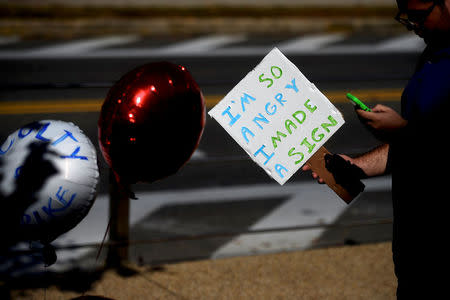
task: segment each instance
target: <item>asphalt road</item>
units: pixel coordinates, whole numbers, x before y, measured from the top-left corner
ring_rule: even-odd
[[[153,61],[166,60],[186,66],[197,81],[208,99],[208,95],[224,95],[260,61],[261,57],[179,58],[164,57],[159,59],[152,58],[130,59],[33,59],[21,61],[11,60],[1,61],[0,82],[7,87],[0,95],[0,101],[32,101],[38,103],[43,100],[61,102],[73,99],[103,99],[111,85],[125,73],[137,66]],[[412,71],[417,54],[394,53],[378,55],[348,55],[310,56],[306,55],[289,57],[318,88],[324,91],[342,92],[343,96],[347,91],[360,90],[376,90],[396,89],[401,90]],[[251,161],[245,159],[244,153],[216,122],[208,118],[204,134],[199,148],[203,155],[188,165],[183,172],[194,172],[195,176],[176,176],[159,183],[153,184],[154,188],[161,186],[173,188],[227,184],[267,182],[267,175],[253,166]],[[360,123],[355,116],[352,105],[341,100],[337,105],[347,123],[328,143],[327,147],[333,151],[347,153],[359,153],[378,143]],[[2,115],[0,137],[3,141],[8,135],[20,126],[34,120],[53,119],[70,120],[82,128],[92,141],[97,141],[97,129],[98,112],[48,113]],[[395,108],[399,110],[399,99],[390,99],[386,97],[382,99]],[[222,169],[221,173],[214,176],[207,172],[202,176],[200,169],[213,170],[217,168]],[[100,191],[106,192],[106,181],[102,180]],[[236,174],[233,170],[239,170],[241,164],[246,167]],[[104,174],[107,167],[100,160]],[[371,102],[377,99],[366,99]],[[199,165],[194,168],[189,165]]]
[[[170,237],[186,234],[200,234],[206,232],[201,227],[233,232],[252,227],[275,210],[283,207],[296,197],[295,204],[304,203],[302,208],[295,208],[304,219],[318,225],[322,222],[355,221],[390,218],[392,213],[388,180],[383,181],[380,188],[369,185],[370,189],[347,208],[335,198],[330,200],[331,196],[324,186],[314,184],[309,174],[298,172],[288,183],[293,185],[278,196],[264,197],[272,191],[281,191],[261,168],[256,166],[224,130],[213,120],[208,117],[204,133],[198,149],[191,161],[175,175],[151,184],[138,184],[132,187],[142,199],[164,197],[178,203],[183,195],[190,201],[179,204],[172,204],[150,211],[145,202],[135,206],[145,211],[145,205],[150,212],[139,220],[135,217],[132,238],[143,239],[147,236]],[[19,105],[24,102],[36,104],[35,111],[24,113],[2,113],[0,120],[0,140],[4,140],[10,133],[30,121],[48,119],[71,121],[78,125],[95,144],[99,153],[100,179],[98,191],[103,201],[107,199],[109,170],[98,149],[97,132],[98,108],[86,111],[60,112],[45,112],[38,110],[43,101],[57,104],[72,100],[79,101],[85,100],[100,101],[104,98],[110,86],[129,70],[148,62],[165,60],[185,66],[200,85],[207,99],[211,96],[217,98],[224,95],[264,57],[257,52],[253,55],[248,51],[242,56],[236,54],[202,55],[197,52],[191,55],[139,55],[127,57],[110,55],[103,57],[99,55],[83,57],[78,55],[13,57],[9,47],[7,56],[2,57],[0,50],[0,105],[15,102]],[[334,95],[343,95],[350,91],[377,92],[377,96],[369,96],[364,99],[368,104],[383,103],[400,110],[399,94],[413,71],[419,52],[408,49],[373,53],[365,45],[364,51],[351,51],[323,53],[319,54],[313,51],[287,54],[288,58],[321,90]],[[342,230],[334,229],[318,232],[304,244],[270,248],[265,242],[239,250],[233,249],[220,252],[232,239],[228,237],[201,244],[192,245],[186,253],[163,247],[152,254],[143,254],[145,259],[166,261],[183,259],[187,255],[196,258],[254,253],[295,249],[334,244],[371,242],[388,240],[392,237],[389,223]],[[346,123],[325,145],[331,152],[353,154],[364,152],[381,143],[364,128],[356,117],[351,104],[338,97],[332,100],[344,116]],[[320,216],[330,208],[310,208],[322,200],[314,198],[328,198],[334,205],[333,213]],[[311,197],[298,200],[294,190],[306,184]],[[282,226],[284,217],[274,218],[262,227]],[[222,193],[211,201],[203,200],[204,193],[213,194],[219,189]],[[239,189],[250,195],[245,197],[229,196]],[[135,258],[143,253],[152,252],[143,248],[139,251],[133,250]],[[268,37],[254,43],[262,44],[274,42]],[[72,237],[62,241],[66,243],[81,241]],[[214,215],[210,218],[204,217],[204,223],[197,221],[210,212]],[[210,227],[222,221],[228,225],[224,226]],[[160,220],[175,220],[169,225]],[[181,233],[174,227],[187,229]],[[393,95],[385,91],[399,91]],[[169,253],[167,257],[161,257],[161,253]],[[98,241],[98,235],[89,241]],[[232,215],[239,215],[229,222]],[[263,186],[269,187],[268,193]],[[360,37],[351,41],[357,42]]]

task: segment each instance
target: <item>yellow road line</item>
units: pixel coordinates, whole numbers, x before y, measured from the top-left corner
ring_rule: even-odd
[[[104,99],[73,99],[25,101],[4,101],[0,102],[0,115],[29,114],[56,113],[95,112],[99,112]],[[345,96],[347,92],[350,92],[359,98],[368,103],[392,101],[399,101],[401,96],[402,90],[400,89],[362,89],[360,90],[352,90],[346,91],[342,90],[326,91],[323,93],[334,103],[343,103],[348,101]],[[207,108],[211,108],[219,102],[225,95],[206,95],[205,98]]]

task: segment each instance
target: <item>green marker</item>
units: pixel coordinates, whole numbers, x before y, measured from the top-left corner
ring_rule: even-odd
[[[368,107],[360,100],[356,97],[349,93],[347,93],[346,97],[362,110],[371,112],[372,110]]]

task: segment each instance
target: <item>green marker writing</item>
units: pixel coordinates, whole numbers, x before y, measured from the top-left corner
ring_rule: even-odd
[[[371,112],[372,110],[367,106],[360,100],[356,97],[349,93],[348,94],[347,92],[346,97],[362,110]]]

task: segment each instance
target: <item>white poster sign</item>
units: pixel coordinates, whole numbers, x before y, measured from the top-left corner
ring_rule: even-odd
[[[301,73],[299,69],[282,54],[278,49],[274,48],[271,52],[226,95],[209,113],[233,138],[247,153],[260,166],[282,186],[345,122],[341,114],[327,98]]]

